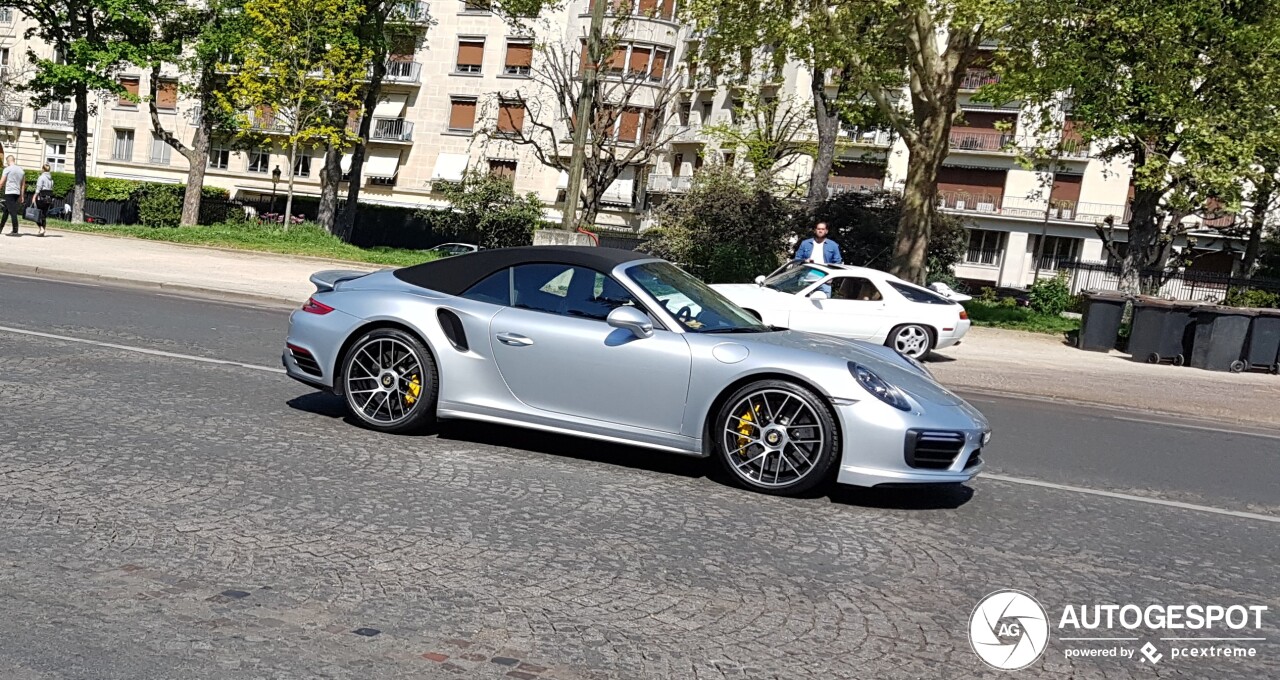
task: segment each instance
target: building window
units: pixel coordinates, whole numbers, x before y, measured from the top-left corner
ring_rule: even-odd
[[[374,186],[381,186],[394,187],[396,184],[396,176],[390,177],[370,177],[368,181],[369,185]]]
[[[964,262],[969,264],[998,266],[1001,262],[1005,244],[1006,232],[977,229],[970,229],[969,234],[969,243]]]
[[[162,80],[157,84],[156,99],[156,105],[158,110],[165,111],[173,111],[177,109],[178,89],[178,83],[173,80]]]
[[[208,163],[208,169],[225,170],[229,168],[229,162],[230,150],[225,148],[211,148],[209,152]]]
[[[161,137],[153,135],[149,158],[150,163],[157,165],[169,165],[171,161],[171,154],[172,148]]]
[[[502,101],[499,106],[497,130],[500,135],[511,136],[517,136],[522,130],[524,121],[525,107],[522,102]]]
[[[13,8],[5,7],[0,9],[0,24],[12,24],[14,21],[14,17]]]
[[[631,46],[628,62],[628,75],[648,75],[653,50],[651,48],[638,46]]]
[[[298,177],[309,177],[311,172],[311,157],[306,155],[301,155],[296,158],[293,169],[294,175]]]
[[[463,13],[482,13],[486,14],[490,12],[490,4],[489,0],[464,0]]]
[[[473,132],[476,115],[477,103],[476,98],[452,98],[448,126],[449,131],[466,132]]]
[[[533,54],[533,44],[529,41],[512,41],[508,40],[506,48],[506,57],[504,67],[504,74],[510,76],[529,76],[531,72],[531,66]]]
[[[118,82],[125,91],[118,98],[117,105],[121,107],[136,108],[138,104],[137,99],[139,95],[139,88],[140,80],[136,77],[121,77]]]
[[[112,160],[132,161],[133,147],[135,136],[134,130],[127,130],[117,129],[115,132],[115,137],[112,155]]]
[[[1041,252],[1041,258],[1038,266],[1039,270],[1046,270],[1050,271],[1057,270],[1062,262],[1068,262],[1076,260],[1079,256],[1082,239],[1065,237],[1051,236],[1045,237],[1044,246],[1042,253],[1039,248],[1040,235],[1035,235],[1032,240],[1032,248],[1031,252],[1033,259],[1037,253]]]
[[[491,159],[489,162],[489,171],[492,176],[514,181],[517,168],[517,161],[511,160],[497,160]]]
[[[269,171],[270,159],[270,154],[268,150],[256,149],[249,153],[247,171],[257,173],[266,173]]]
[[[463,39],[459,41],[455,72],[465,74],[481,74],[482,68],[484,47],[485,43],[483,39]]]
[[[50,141],[46,143],[46,156],[45,163],[50,166],[51,171],[58,172],[65,171],[67,156],[67,143]]]

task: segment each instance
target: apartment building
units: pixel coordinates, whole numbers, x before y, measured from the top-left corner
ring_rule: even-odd
[[[559,220],[567,176],[539,162],[530,149],[503,138],[503,131],[527,124],[525,113],[510,95],[537,96],[530,76],[540,45],[580,42],[589,25],[591,0],[574,0],[522,30],[466,0],[432,0],[405,8],[392,22],[393,44],[381,100],[376,109],[363,176],[362,201],[402,207],[444,206],[438,184],[459,179],[468,168],[511,176],[517,192],[534,192],[544,201],[548,218]],[[970,227],[969,248],[957,276],[983,285],[1025,286],[1034,275],[1032,261],[1043,233],[1042,273],[1051,275],[1061,260],[1106,260],[1093,225],[1108,215],[1123,223],[1131,195],[1129,166],[1096,159],[1086,144],[1073,141],[1069,114],[1064,122],[1065,150],[1052,173],[1028,170],[1017,162],[1016,148],[1036,141],[1030,120],[1017,106],[995,107],[972,100],[977,89],[995,76],[979,61],[967,76],[959,105],[964,118],[952,130],[951,151],[939,179],[939,208],[963,215]],[[737,150],[722,148],[703,130],[707,124],[733,121],[739,91],[695,70],[687,58],[700,36],[676,20],[677,0],[611,0],[610,22],[625,18],[624,43],[614,58],[619,67],[660,77],[672,69],[685,68],[685,87],[669,120],[670,145],[652,163],[627,169],[606,191],[599,226],[642,230],[654,205],[689,189],[693,173],[706,162],[737,163]],[[167,182],[185,181],[187,161],[153,135],[146,106],[115,97],[99,101],[91,121],[90,175]],[[285,151],[269,141],[260,148],[245,150],[214,143],[205,183],[226,188],[235,197],[257,198],[280,194],[292,172],[298,195],[318,195],[323,150],[306,150],[290,169]],[[69,169],[74,141],[70,135],[71,105],[58,103],[37,111],[19,101],[1,101],[0,142],[28,168],[47,162],[58,169]],[[906,146],[887,131],[842,129],[838,164],[832,175],[830,192],[901,188],[907,165]],[[199,112],[179,92],[176,73],[164,72],[156,89],[162,124],[182,139],[191,139]],[[770,94],[805,106],[809,91],[808,74],[792,65],[754,78]],[[23,18],[7,10],[0,12],[0,54],[7,70],[26,53]],[[119,80],[129,92],[149,93],[148,73],[125,68]],[[1199,259],[1200,265],[1230,271],[1233,258],[1230,252]],[[268,115],[254,121],[268,141],[279,132]],[[1206,231],[1196,246],[1221,251],[1222,241]],[[808,158],[787,170],[793,180],[809,177]]]

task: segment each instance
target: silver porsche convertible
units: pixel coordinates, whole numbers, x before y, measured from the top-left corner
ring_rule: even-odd
[[[937,383],[923,366],[884,346],[767,326],[677,266],[652,256],[607,248],[542,246],[481,251],[405,268],[375,272],[323,271],[311,277],[317,292],[291,316],[283,363],[291,378],[343,396],[352,416],[369,428],[392,433],[421,428],[440,418],[463,418],[545,430],[696,456],[715,456],[743,486],[768,493],[797,494],[829,480],[861,486],[967,482],[982,469],[981,448],[990,437],[987,421],[977,410]]]

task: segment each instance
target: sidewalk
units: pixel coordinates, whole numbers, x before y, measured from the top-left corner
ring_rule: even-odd
[[[191,293],[228,293],[262,302],[301,303],[315,290],[308,280],[312,273],[326,269],[356,269],[374,271],[374,265],[195,246],[184,246],[145,240],[49,229],[46,238],[36,237],[34,227],[25,222],[21,237],[0,236],[0,272],[57,275]]]
[[[1280,377],[1261,374],[1230,374],[1132,362],[1124,354],[1084,352],[1062,344],[1061,337],[974,327],[960,346],[936,352],[928,365],[937,378],[948,387],[1073,401],[1190,416],[1228,423],[1280,428]],[[275,304],[297,305],[314,290],[307,277],[322,269],[375,269],[369,265],[170,244],[91,234],[51,230],[45,239],[27,233],[19,238],[0,236],[0,272],[83,278],[191,293],[224,294]]]

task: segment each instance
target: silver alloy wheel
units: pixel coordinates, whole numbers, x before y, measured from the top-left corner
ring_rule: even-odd
[[[770,388],[753,392],[736,402],[722,426],[723,446],[732,470],[750,484],[771,488],[784,487],[797,483],[811,473],[822,455],[826,440],[824,428],[813,406],[798,394],[782,389]]]
[[[928,353],[930,346],[930,335],[925,329],[917,325],[907,325],[898,329],[893,338],[893,347],[901,353],[914,359],[918,359]]]
[[[427,383],[420,358],[410,346],[394,338],[379,337],[371,339],[353,349],[353,357],[349,364],[345,381],[345,389],[350,402],[362,418],[380,425],[394,425],[408,418],[420,402]]]

